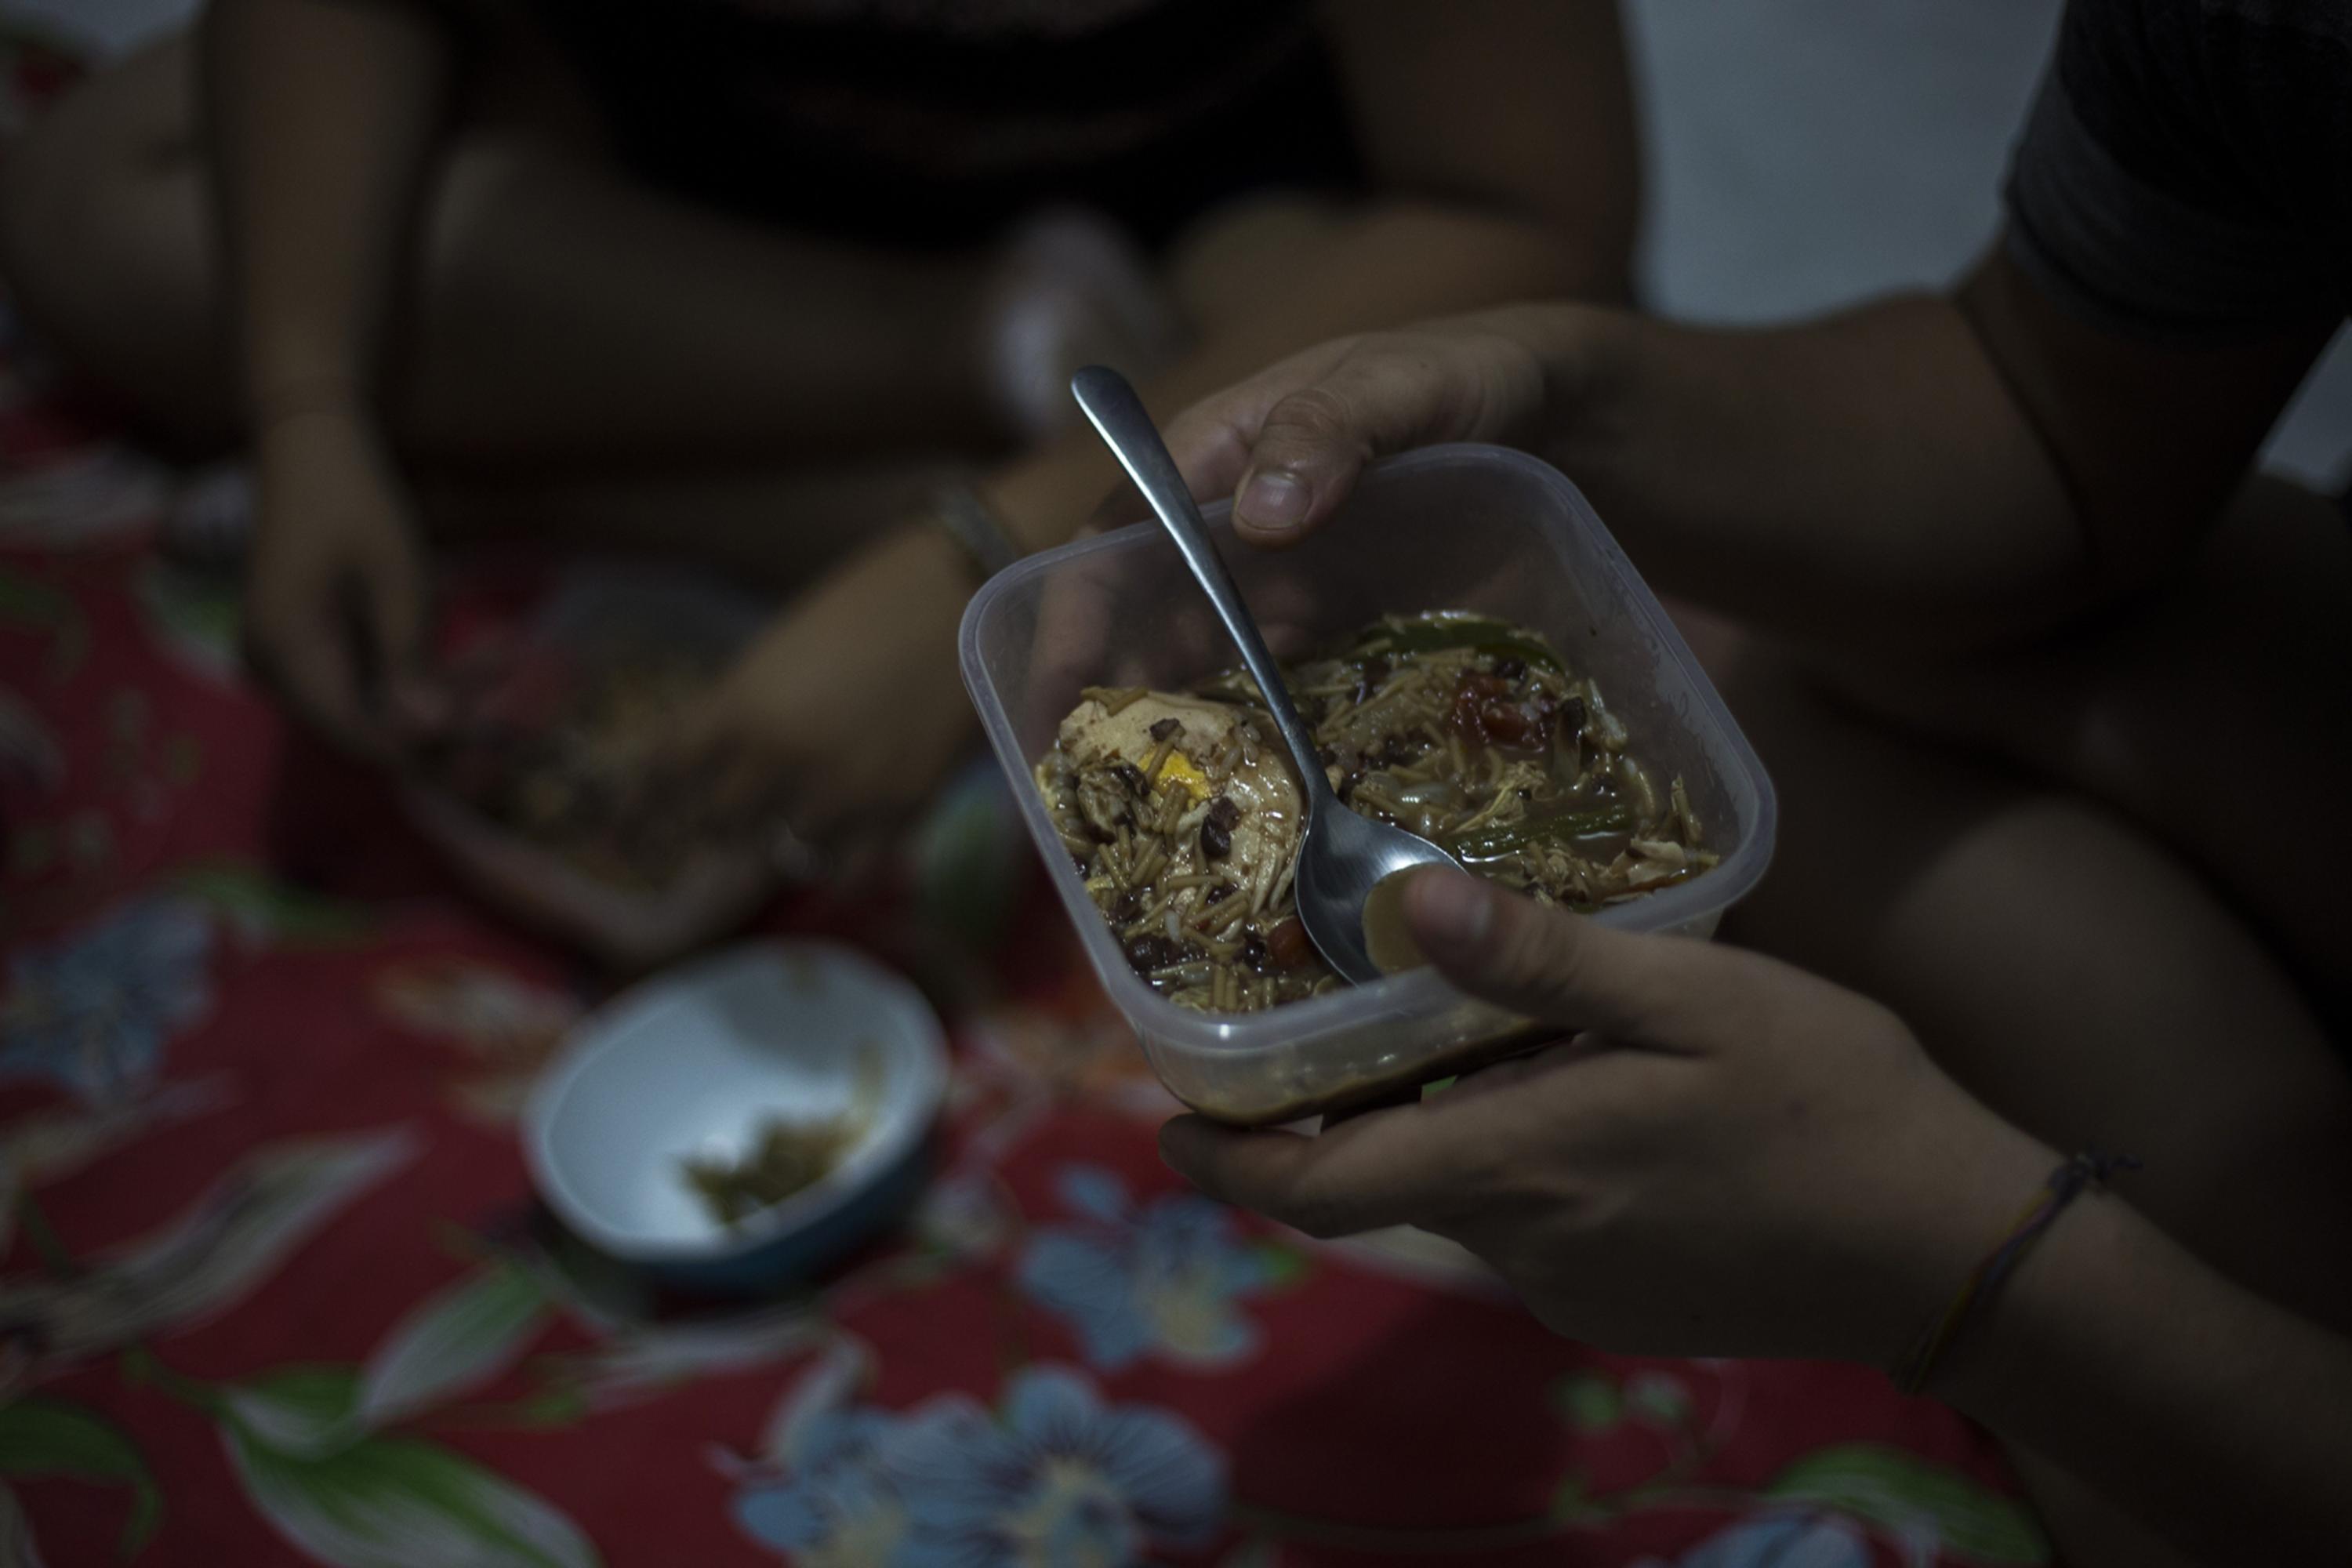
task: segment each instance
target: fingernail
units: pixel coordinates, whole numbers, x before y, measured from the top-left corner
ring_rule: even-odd
[[[1307,488],[1297,477],[1279,470],[1265,470],[1252,474],[1244,487],[1235,508],[1242,521],[1266,531],[1282,531],[1296,529],[1303,523],[1309,500]]]
[[[1493,899],[1488,886],[1464,873],[1433,869],[1418,875],[1406,889],[1407,911],[1415,935],[1426,946],[1441,946],[1458,952],[1475,950],[1486,938],[1493,918]]]

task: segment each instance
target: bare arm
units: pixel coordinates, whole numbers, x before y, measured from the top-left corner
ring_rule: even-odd
[[[1964,1333],[1934,1391],[1997,1431],[2047,1455],[2213,1563],[2339,1561],[2352,1540],[2352,1345],[2225,1281],[2116,1200],[2083,1201],[2024,1261],[1983,1320]]]
[[[1274,544],[1329,517],[1367,457],[1438,439],[1503,439],[1542,450],[1590,492],[1641,563],[1662,585],[1749,622],[1808,639],[1917,647],[1962,647],[2036,633],[2146,583],[2181,555],[2243,475],[2259,442],[2326,340],[2326,321],[2259,343],[2198,349],[2160,346],[2103,333],[2068,317],[1996,254],[1953,296],[1886,299],[1799,326],[1757,331],[1704,331],[1573,304],[1524,307],[1320,346],[1192,409],[1174,436],[1178,457],[1200,493],[1240,492],[1244,531]],[[1252,480],[1271,473],[1294,480],[1286,516],[1252,506]]]
[[[1579,384],[1553,437],[1560,459],[1594,489],[1662,580],[1707,603],[1761,623],[1916,642],[1968,642],[2035,630],[2146,582],[2183,552],[2244,474],[2258,444],[2326,339],[2327,324],[2274,342],[2223,348],[2167,348],[2102,333],[2064,315],[1998,252],[1980,265],[1956,296],[1888,300],[1802,326],[1746,333],[1620,321],[1562,348]]]
[[[1640,187],[1623,43],[1613,0],[1469,0],[1435,8],[1415,0],[1332,0],[1322,10],[1373,191],[1369,201],[1329,229],[1303,235],[1286,252],[1263,258],[1248,307],[1223,313],[1182,361],[1142,389],[1153,407],[1169,414],[1278,356],[1330,336],[1532,297],[1622,298],[1626,290]],[[1016,461],[996,477],[992,497],[1024,545],[1039,549],[1067,538],[1118,477],[1092,436],[1080,434]]]
[[[258,523],[247,571],[246,642],[256,667],[316,729],[352,752],[388,761],[413,730],[432,723],[438,705],[423,671],[428,588],[403,490],[378,429],[372,403],[388,321],[412,249],[414,214],[449,81],[447,50],[436,26],[420,9],[384,0],[221,0],[206,20],[205,73],[239,373],[255,439]]]
[[[411,245],[411,228],[425,163],[448,92],[448,50],[434,20],[397,0],[219,0],[207,22],[205,71],[237,326],[237,355],[253,410],[265,420],[283,405],[363,401],[378,366],[384,327]]]
[[[1454,1089],[1310,1136],[1180,1118],[1161,1132],[1162,1154],[1207,1193],[1326,1237],[1407,1223],[1449,1237],[1484,1258],[1546,1324],[1576,1339],[1629,1354],[1837,1357],[1884,1367],[1899,1362],[2058,1163],[2058,1154],[1969,1097],[1934,1066],[1900,1019],[1871,1001],[1771,960],[1726,945],[1618,932],[1455,872],[1421,872],[1404,890],[1404,914],[1419,949],[1463,993],[1560,1027],[1565,1044],[1465,1078]],[[2352,1529],[2352,1344],[2226,1282],[2109,1194],[2078,1196],[1962,1327],[1930,1390],[2057,1463],[2216,1563],[2343,1563]],[[2307,1237],[2314,1250],[2343,1246],[2340,1226]]]
[[[1438,7],[1415,0],[1325,0],[1323,11],[1352,110],[1352,125],[1373,183],[1389,210],[1450,212],[1465,229],[1430,238],[1460,246],[1534,247],[1526,297],[1566,297],[1616,301],[1627,296],[1640,195],[1636,134],[1622,25],[1614,0],[1461,0]]]

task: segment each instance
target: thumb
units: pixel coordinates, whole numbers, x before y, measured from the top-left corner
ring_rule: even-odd
[[[1767,990],[1749,958],[1688,938],[1623,933],[1555,907],[1548,907],[1459,871],[1437,868],[1417,872],[1403,891],[1403,909],[1410,932],[1435,968],[1462,991],[1537,1021],[1664,1050],[1697,1054],[1715,1049],[1727,1031],[1752,1025]]]
[[[1465,336],[1458,330],[1370,335],[1336,345],[1318,366],[1288,362],[1260,380],[1263,384],[1289,370],[1288,385],[1276,396],[1263,399],[1263,414],[1254,424],[1227,422],[1229,455],[1234,435],[1245,438],[1246,458],[1234,489],[1235,530],[1253,543],[1273,546],[1295,542],[1332,516],[1371,459],[1433,442],[1484,437],[1496,433],[1507,413],[1538,397],[1520,354],[1490,336]]]

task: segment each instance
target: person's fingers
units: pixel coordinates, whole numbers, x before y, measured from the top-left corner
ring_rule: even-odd
[[[1444,1133],[1465,1125],[1461,1118],[1439,1119],[1417,1105],[1369,1112],[1312,1138],[1286,1131],[1236,1129],[1192,1115],[1175,1117],[1160,1131],[1160,1149],[1165,1162],[1207,1194],[1319,1237],[1341,1236],[1420,1220],[1462,1202],[1476,1167],[1475,1153]]]
[[[375,696],[384,729],[409,745],[432,739],[454,722],[455,707],[445,689],[427,675],[427,644],[431,620],[428,588],[415,562],[408,558],[379,562],[369,576],[361,617],[371,637],[377,686]]]
[[[1444,335],[1424,332],[1371,335],[1348,342],[1308,374],[1295,359],[1177,421],[1186,447],[1178,458],[1196,491],[1233,474],[1235,531],[1249,542],[1268,547],[1294,542],[1331,516],[1370,459],[1429,443],[1494,436],[1541,399],[1540,374],[1532,357],[1497,335],[1475,335],[1459,327]]]
[[[1234,493],[1235,531],[1256,544],[1277,545],[1295,542],[1331,515],[1352,489],[1362,468],[1377,456],[1397,447],[1367,429],[1367,420],[1380,416],[1366,406],[1360,384],[1351,390],[1333,378],[1295,393],[1270,410],[1251,453],[1251,460]]]
[[[1767,963],[1685,938],[1627,934],[1510,892],[1463,872],[1433,868],[1415,873],[1402,898],[1408,930],[1434,966],[1457,988],[1524,1016],[1630,1043],[1686,1053],[1707,1052],[1756,1019],[1759,1006],[1770,1004],[1772,987],[1757,969]]]
[[[257,639],[247,647],[247,661],[262,681],[289,705],[305,724],[347,754],[380,758],[383,750],[380,731],[369,721],[349,646],[348,627],[329,608],[280,637]]]
[[[1255,375],[1187,408],[1166,426],[1163,437],[1195,500],[1206,501],[1234,495],[1251,462],[1252,453],[1270,411],[1286,398],[1319,382],[1354,346],[1355,339],[1343,339],[1312,348],[1279,362]]]
[[[399,549],[378,552],[388,557],[373,562],[367,574],[365,612],[389,674],[405,673],[422,667],[428,618],[426,587],[416,563]]]

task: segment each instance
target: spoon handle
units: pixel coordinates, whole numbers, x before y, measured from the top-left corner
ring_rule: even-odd
[[[1161,521],[1240,650],[1244,664],[1256,681],[1310,798],[1328,789],[1316,742],[1294,704],[1280,672],[1231,574],[1211,541],[1189,489],[1146,409],[1126,378],[1108,367],[1093,366],[1077,371],[1070,385],[1077,403]]]

